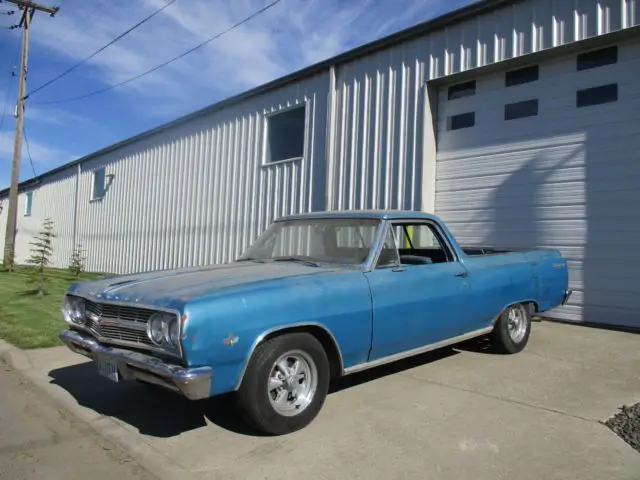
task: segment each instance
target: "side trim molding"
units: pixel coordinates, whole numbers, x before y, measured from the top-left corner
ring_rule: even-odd
[[[388,356],[368,362],[366,362],[344,369],[344,375],[347,375],[390,363],[448,346],[489,333],[493,330],[493,325],[455,337],[421,347]]]

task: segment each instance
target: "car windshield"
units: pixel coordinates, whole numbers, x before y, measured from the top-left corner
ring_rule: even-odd
[[[327,218],[311,219],[307,218],[275,222],[256,240],[239,260],[244,261],[295,261],[316,264],[323,263],[349,265],[361,265],[369,256],[380,223],[378,219],[344,218]]]

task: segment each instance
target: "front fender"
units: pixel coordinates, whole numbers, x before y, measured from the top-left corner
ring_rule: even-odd
[[[371,342],[372,305],[368,284],[360,270],[311,276],[303,279],[281,279],[255,286],[225,291],[189,303],[184,307],[188,318],[184,324],[181,339],[185,359],[189,366],[210,366],[213,370],[212,395],[233,391],[239,387],[249,361],[256,347],[268,336],[294,327],[311,326],[323,329],[335,343],[341,369],[366,361]]]

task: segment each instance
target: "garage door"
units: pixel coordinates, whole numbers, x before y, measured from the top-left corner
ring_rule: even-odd
[[[463,244],[529,248],[548,247],[559,249],[569,261],[571,286],[575,293],[569,305],[550,312],[549,316],[561,319],[640,327],[640,83],[637,78],[640,67],[640,42],[636,40],[564,57],[447,86],[439,91],[439,102],[436,210]]]

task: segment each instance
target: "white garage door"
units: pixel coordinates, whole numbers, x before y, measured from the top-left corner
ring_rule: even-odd
[[[450,86],[439,91],[439,104],[436,210],[463,244],[516,247],[549,247],[559,249],[569,260],[571,286],[575,292],[569,306],[551,311],[550,316],[561,319],[640,327],[640,81],[640,42],[638,40],[543,62],[510,72],[476,78],[475,82]]]

